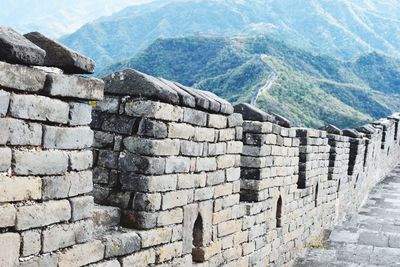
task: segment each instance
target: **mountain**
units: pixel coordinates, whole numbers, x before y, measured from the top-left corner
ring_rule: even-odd
[[[111,1],[105,0],[87,0],[83,1],[77,0],[17,0],[0,0],[0,6],[5,8],[0,8],[0,25],[7,25],[23,33],[34,31],[38,31],[48,36],[55,38],[74,32],[86,23],[90,22],[102,16],[108,16],[128,6],[141,3],[149,2],[149,0],[115,0]]]
[[[299,126],[319,127],[327,123],[331,123],[343,128],[362,124],[387,115],[400,109],[400,60],[375,52],[365,54],[352,61],[344,61],[306,51],[302,49],[293,47],[268,36],[246,37],[225,37],[195,36],[178,38],[162,38],[157,40],[147,48],[130,59],[112,65],[102,71],[100,75],[130,67],[154,75],[177,81],[186,85],[212,91],[234,103],[239,102],[251,102],[260,90],[256,103],[260,108],[286,116]]]
[[[291,45],[348,60],[360,54],[375,51],[381,52],[394,56],[400,55],[400,1],[396,0],[287,0],[254,0],[250,1],[240,0],[160,0],[147,4],[129,7],[108,17],[105,17],[85,25],[75,32],[60,39],[63,43],[95,59],[100,67],[131,57],[160,37],[181,37],[194,35],[198,33],[229,36],[241,34],[248,35],[268,34],[278,39],[283,40]]]

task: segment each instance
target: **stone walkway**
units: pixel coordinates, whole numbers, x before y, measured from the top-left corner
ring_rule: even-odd
[[[355,266],[400,266],[400,167],[398,167],[372,190],[366,203],[358,214],[333,230],[330,234],[324,249],[311,249],[304,258],[297,260],[296,267],[311,267],[336,266],[340,267]]]

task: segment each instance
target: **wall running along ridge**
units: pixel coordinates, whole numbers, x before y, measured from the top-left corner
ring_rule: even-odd
[[[34,54],[35,63],[20,60],[12,63],[0,62],[0,242],[0,266],[46,267],[67,266],[114,267],[123,266],[290,266],[296,257],[305,250],[311,241],[319,239],[324,231],[341,222],[346,215],[357,211],[372,187],[397,165],[400,152],[398,127],[400,116],[396,114],[355,130],[340,130],[331,125],[319,130],[292,127],[284,118],[265,113],[247,104],[232,105],[212,93],[185,87],[179,84],[132,70],[126,70],[112,74],[101,80],[73,75],[71,69],[76,73],[93,72],[93,65],[90,60],[62,49],[62,55],[72,55],[68,67],[58,59],[40,60],[44,52]],[[56,61],[58,69],[33,66]],[[39,44],[44,36],[32,34],[27,36]],[[52,41],[46,40],[46,52],[52,48]],[[92,112],[89,100],[98,100]]]

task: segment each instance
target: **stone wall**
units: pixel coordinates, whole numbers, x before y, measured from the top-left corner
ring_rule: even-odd
[[[330,124],[319,130],[292,127],[290,121],[276,114],[268,114],[247,104],[232,105],[211,93],[186,87],[177,83],[154,77],[132,70],[117,72],[99,80],[72,74],[94,72],[94,62],[37,33],[22,36],[10,29],[0,28],[0,44],[9,44],[0,48],[0,175],[0,244],[8,244],[0,249],[0,266],[46,267],[67,266],[114,267],[143,266],[287,266],[314,241],[321,239],[325,229],[331,228],[359,209],[371,188],[399,163],[400,149],[398,128],[399,114],[353,129],[340,130]]]

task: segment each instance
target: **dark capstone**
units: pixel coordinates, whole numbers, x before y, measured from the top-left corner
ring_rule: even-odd
[[[29,65],[43,65],[46,54],[46,52],[42,49],[31,42],[19,33],[8,27],[0,27],[0,61],[3,61],[16,64]]]
[[[196,107],[206,110],[208,110],[210,106],[210,101],[198,93],[197,90],[189,88],[180,84],[176,82],[173,82],[176,86],[180,88],[186,92],[190,94],[194,97],[195,97],[196,105]]]
[[[320,127],[319,129],[327,132],[327,133],[339,135],[342,135],[342,131],[337,127],[331,124],[327,124],[327,125]]]
[[[220,106],[220,112],[227,115],[230,115],[235,112],[234,111],[233,106],[227,101],[226,100],[219,97],[213,93],[208,91],[201,91],[205,94],[212,99],[218,102]]]
[[[50,39],[43,35],[37,32],[33,32],[23,35],[32,42],[41,48],[46,51],[46,56],[44,60],[44,66],[55,67],[62,69],[66,73],[86,74],[90,74],[94,73],[95,65],[94,61],[74,51],[55,41]]]
[[[354,138],[362,138],[362,134],[361,134],[357,131],[353,129],[344,129],[343,131],[343,135],[346,136]]]
[[[273,113],[269,113],[274,116],[275,120],[275,124],[276,123],[281,126],[283,127],[290,128],[293,126],[292,122],[288,119],[278,114]]]
[[[376,130],[372,125],[366,124],[368,125],[359,126],[361,127],[356,128],[357,131],[367,134],[373,134],[377,131]]]
[[[154,138],[163,139],[161,138],[166,138],[168,134],[168,130],[166,124],[162,122],[158,121],[151,120],[147,118],[142,118],[139,124],[137,135],[144,136]]]
[[[218,114],[221,110],[221,104],[217,101],[208,95],[208,92],[201,90],[196,90],[198,94],[202,95],[202,96],[208,100],[210,104],[209,106],[209,110],[214,112],[218,112]]]
[[[256,121],[260,121],[263,122],[268,121],[273,122],[274,118],[269,114],[247,103],[241,103],[234,106],[234,112],[242,114],[244,120]]]
[[[173,90],[176,91],[179,96],[180,100],[182,105],[195,108],[194,107],[196,106],[196,102],[195,97],[185,91],[172,82],[168,80],[161,78],[159,78],[161,82],[165,83],[168,86]]]
[[[118,72],[113,73],[103,78],[105,85],[105,92],[108,93],[123,95],[129,95],[139,97],[146,97],[155,100],[159,100],[163,102],[175,104],[179,104],[180,99],[177,93],[164,83],[156,78],[151,76],[132,69],[125,69],[125,70]]]

